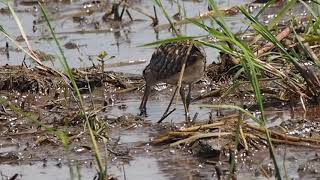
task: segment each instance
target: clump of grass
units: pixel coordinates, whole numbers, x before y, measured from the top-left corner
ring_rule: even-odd
[[[259,86],[259,81],[258,74],[264,71],[272,72],[273,75],[281,77],[284,82],[296,87],[302,86],[293,78],[284,75],[277,69],[257,59],[255,55],[247,44],[240,41],[227,27],[222,18],[211,17],[218,24],[222,31],[217,31],[217,30],[207,26],[202,22],[190,20],[196,25],[205,30],[212,36],[223,42],[235,45],[238,50],[235,50],[229,46],[222,44],[213,44],[201,41],[201,43],[207,46],[215,48],[227,53],[240,60],[240,63],[245,72],[246,76],[250,80],[260,112],[258,123],[265,129],[270,155],[274,163],[276,174],[275,173],[277,179],[282,179],[281,174],[275,156],[269,132],[266,127],[266,119],[265,119],[263,103],[264,98],[261,93]],[[254,42],[261,37],[270,42],[279,50],[280,57],[283,59],[288,60],[299,73],[306,84],[307,88],[305,91],[300,91],[300,97],[304,95],[311,97],[319,97],[319,91],[320,83],[316,75],[309,69],[303,66],[299,61],[299,57],[297,53],[292,53],[281,44],[270,31],[281,19],[288,10],[296,4],[296,1],[289,1],[283,9],[279,11],[276,18],[266,26],[259,22],[256,17],[254,17],[243,7],[239,8],[240,12],[244,15],[249,22],[250,27],[254,29],[258,34]],[[218,12],[218,9],[213,1],[209,0],[211,6]],[[297,38],[298,43],[303,47],[303,43]],[[306,48],[302,48],[307,54],[310,53]],[[313,58],[315,63],[317,63],[317,59]],[[303,107],[305,101],[301,100]],[[293,28],[292,28],[295,35],[297,35]],[[312,59],[312,55],[308,56]],[[222,17],[221,15],[217,17]],[[231,170],[233,170],[232,166]]]
[[[239,50],[237,51],[231,49],[232,47],[224,45],[220,45],[219,49],[220,49],[227,53],[236,54],[240,61],[242,67],[246,75],[249,79],[252,87],[254,91],[256,102],[258,105],[260,113],[260,117],[257,122],[266,129],[267,140],[269,149],[270,155],[273,160],[276,172],[276,177],[281,179],[280,171],[278,167],[278,164],[275,157],[272,143],[270,137],[270,135],[266,127],[266,120],[264,110],[263,101],[263,97],[260,90],[259,82],[258,78],[259,68],[257,68],[257,64],[254,54],[249,46],[245,43],[244,43],[233,34],[228,27],[224,21],[221,15],[216,18],[214,17],[211,18],[220,26],[222,32],[216,30],[205,25],[201,22],[196,22],[194,21],[192,22],[208,32],[210,36],[217,38],[222,41],[235,45]],[[218,12],[220,11],[213,0],[209,0],[209,5],[210,3],[211,8]],[[231,170],[235,169],[231,165]],[[202,44],[208,45],[208,43],[204,43]],[[235,134],[239,134],[238,130]],[[235,171],[230,171],[233,172]]]
[[[281,179],[281,174],[275,155],[269,132],[266,126],[267,122],[264,111],[264,97],[261,92],[259,80],[260,76],[268,73],[277,78],[283,83],[282,88],[286,88],[289,92],[293,92],[296,96],[300,97],[302,104],[304,108],[304,97],[318,97],[320,84],[318,78],[309,69],[304,67],[299,61],[297,53],[292,53],[281,44],[271,32],[282,19],[285,15],[297,2],[296,0],[292,1],[288,1],[286,5],[281,9],[273,20],[269,24],[264,25],[257,20],[257,17],[270,5],[275,1],[269,1],[255,18],[242,7],[239,8],[240,12],[245,16],[249,26],[258,34],[252,42],[252,45],[262,38],[270,42],[273,46],[279,50],[276,55],[277,58],[281,58],[287,60],[299,73],[302,78],[295,76],[296,77],[291,77],[278,68],[273,66],[267,62],[261,61],[256,55],[251,47],[236,36],[230,30],[224,21],[222,15],[213,0],[209,0],[209,4],[216,13],[215,16],[211,16],[212,21],[218,24],[220,31],[207,25],[202,21],[198,21],[194,19],[189,19],[190,22],[204,30],[208,33],[208,35],[218,40],[221,43],[212,43],[201,40],[194,41],[195,43],[199,43],[206,46],[217,49],[231,56],[239,61],[241,68],[237,74],[244,72],[245,76],[249,79],[260,114],[256,118],[252,118],[256,122],[265,130],[270,156],[273,161],[276,173],[275,175],[277,179]],[[190,39],[194,39],[198,37],[187,37],[180,34],[176,37],[148,44],[148,45],[152,45]],[[311,25],[313,33],[318,31],[319,27],[319,23],[315,23]],[[234,109],[236,107],[228,107],[224,105],[212,105],[211,108],[230,108]],[[236,140],[236,147],[239,141],[240,125],[238,124]],[[165,17],[167,18],[173,30],[175,29],[173,24],[166,12],[164,12]],[[317,59],[315,55],[310,54],[309,57],[317,64]],[[233,160],[230,168],[230,172],[234,172],[235,164]],[[163,7],[160,0],[157,0],[157,4]],[[302,80],[306,85],[307,89],[301,83]],[[304,51],[308,52],[308,48],[304,47]],[[303,48],[304,43],[300,42],[300,44]],[[250,113],[244,110],[240,112]],[[316,22],[320,19],[317,17]],[[262,55],[267,57],[267,54]]]
[[[85,128],[88,129],[89,134],[93,148],[94,155],[98,166],[98,179],[104,180],[107,175],[106,172],[106,161],[105,164],[102,160],[97,143],[96,137],[98,136],[96,129],[95,122],[90,122],[96,119],[89,118],[82,97],[78,88],[74,77],[72,71],[64,54],[64,52],[58,40],[57,39],[48,17],[45,9],[41,3],[39,3],[40,8],[43,15],[48,26],[49,32],[50,32],[59,51],[60,58],[59,59],[65,73],[67,77],[63,74],[44,65],[42,63],[37,56],[33,51],[30,43],[27,38],[20,20],[13,9],[8,1],[1,1],[6,5],[7,5],[16,22],[17,25],[27,46],[27,49],[23,48],[18,42],[14,40],[10,34],[5,31],[4,27],[0,25],[0,32],[3,34],[20,49],[26,53],[30,57],[38,64],[46,69],[49,69],[59,74],[63,78],[67,85],[71,89],[75,92],[76,96],[74,98],[78,104],[79,110],[85,119]],[[47,127],[47,126],[37,120],[31,113],[27,113],[23,111],[5,99],[0,98],[0,104],[6,104],[15,112],[31,120],[35,124],[45,128],[47,132],[56,135],[61,141],[64,146],[66,152],[66,156],[69,162],[70,173],[71,179],[75,179],[76,175],[71,165],[70,160],[68,156],[69,148],[69,143],[68,139],[66,135],[63,131],[59,131],[55,129]],[[103,142],[107,145],[107,139],[103,137]],[[78,179],[80,178],[80,175],[77,175]],[[69,81],[72,85],[70,87]]]

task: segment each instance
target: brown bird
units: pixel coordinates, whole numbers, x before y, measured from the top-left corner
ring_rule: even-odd
[[[204,52],[202,48],[198,46],[192,41],[183,41],[179,42],[172,42],[164,44],[158,47],[152,56],[150,62],[146,67],[143,72],[143,76],[146,82],[146,84],[143,98],[142,99],[140,107],[140,115],[146,115],[146,105],[152,86],[156,85],[156,84],[161,82],[173,85],[177,85],[184,62],[185,60],[185,68],[182,80],[182,84],[180,89],[180,93],[184,106],[186,120],[190,120],[189,111],[189,106],[191,99],[191,89],[193,84],[198,81],[203,77],[205,71],[206,57]],[[188,93],[186,97],[185,95],[184,86],[188,85]]]

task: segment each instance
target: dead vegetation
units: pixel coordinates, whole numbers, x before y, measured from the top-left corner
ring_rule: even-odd
[[[12,66],[7,65],[0,67],[0,90],[5,91],[16,91],[22,93],[40,93],[45,95],[48,94],[53,93],[58,89],[64,88],[65,86],[62,80],[61,76],[47,69],[37,66],[38,67],[29,68],[23,65],[19,66]],[[93,91],[95,87],[100,87],[104,86],[110,90],[116,93],[120,93],[124,90],[128,91],[128,89],[134,90],[143,84],[142,76],[138,75],[133,75],[121,73],[109,72],[101,72],[101,67],[89,67],[91,68],[79,69],[73,69],[73,73],[75,77],[78,87],[83,90],[84,93],[89,93],[88,88],[90,87]]]
[[[196,124],[189,127],[180,128],[179,130],[169,132],[162,135],[154,139],[152,142],[155,145],[164,144],[168,144],[172,147],[177,146],[192,146],[196,142],[201,140],[210,141],[214,141],[213,145],[214,144],[224,144],[218,149],[214,149],[221,152],[217,153],[218,156],[223,151],[228,151],[232,149],[239,148],[245,150],[253,149],[260,146],[262,144],[267,145],[266,140],[266,136],[265,131],[267,130],[260,127],[246,122],[241,120],[239,125],[237,125],[240,117],[237,115],[230,115],[225,117],[217,119],[213,123],[203,124]],[[278,127],[273,129],[269,129],[270,134],[272,138],[272,141],[274,144],[283,145],[300,146],[312,148],[320,148],[320,139],[317,133],[319,129],[315,132],[310,134],[300,134],[300,136],[294,136],[287,133],[298,129],[289,128],[288,124],[284,123]],[[237,132],[236,127],[239,127],[240,135],[240,147],[234,147],[234,142],[236,138]],[[304,124],[305,125],[313,122],[299,122]]]
[[[31,69],[24,66],[11,66],[8,65],[0,67],[1,74],[0,77],[0,90],[5,91],[17,91],[23,93],[34,93],[49,94],[51,89],[52,90],[53,90],[57,88],[57,82],[54,82],[52,78],[54,75],[42,69],[38,68]]]

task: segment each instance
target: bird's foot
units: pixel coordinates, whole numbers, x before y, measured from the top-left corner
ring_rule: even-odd
[[[145,107],[144,109],[140,109],[140,113],[139,116],[147,117],[147,113]]]
[[[191,113],[186,113],[185,115],[185,119],[187,123],[191,123],[192,121],[190,114]]]

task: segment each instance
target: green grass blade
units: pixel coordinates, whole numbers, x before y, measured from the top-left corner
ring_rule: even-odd
[[[138,47],[152,46],[168,43],[172,42],[176,42],[188,40],[192,40],[198,38],[205,37],[203,36],[177,36],[179,37],[170,38],[162,40],[157,41],[150,43],[144,44]]]

